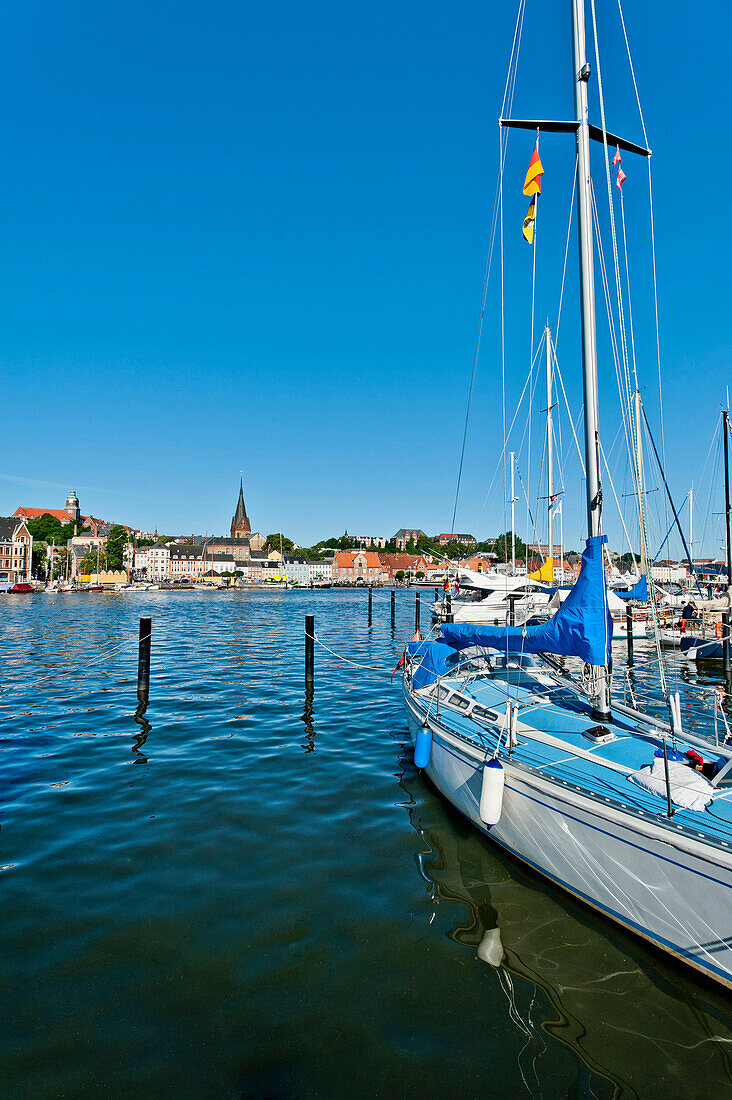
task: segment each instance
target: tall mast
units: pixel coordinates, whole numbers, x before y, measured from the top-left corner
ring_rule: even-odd
[[[690,562],[692,570],[692,580],[693,578],[693,484],[689,492],[690,513],[689,530],[689,540]]]
[[[547,485],[548,507],[548,549],[547,560],[551,562],[552,574],[551,580],[553,581],[553,498],[554,493],[553,484],[553,433],[552,410],[552,374],[551,351],[551,332],[548,322],[545,328],[546,360],[547,408]]]
[[[640,392],[636,389],[634,396],[636,432],[636,465],[640,537],[641,573],[648,576],[647,544],[646,543],[645,524],[643,520],[644,512],[644,480],[641,423],[641,403]]]
[[[586,57],[584,0],[572,0],[572,14],[575,116],[577,124],[577,193],[582,342],[586,483],[588,533],[590,537],[601,534],[601,517],[602,503],[600,483],[599,424],[592,218],[587,84],[590,76],[590,68]],[[596,666],[595,671],[597,688],[594,700],[593,713],[599,719],[609,718],[610,689],[608,671],[605,666]]]
[[[581,311],[587,508],[588,534],[592,536],[601,534],[601,504],[599,466],[599,426],[593,246],[587,85],[590,75],[590,67],[586,60],[584,0],[572,0],[574,79],[574,97],[577,125],[577,192],[581,297]]]
[[[727,590],[728,602],[732,593],[732,542],[730,532],[730,514],[731,510],[730,499],[729,464],[728,444],[729,440],[729,412],[724,409],[723,414],[725,493],[726,564],[727,570]],[[723,612],[723,670],[728,679],[730,672],[730,630],[732,626],[730,611]]]
[[[515,542],[515,493],[514,480],[515,458],[515,452],[510,452],[511,468],[511,523],[512,545],[512,574],[515,575],[516,569]]]

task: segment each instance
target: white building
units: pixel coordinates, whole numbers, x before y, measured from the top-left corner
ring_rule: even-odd
[[[168,545],[159,541],[150,546],[138,547],[135,551],[134,569],[136,574],[142,574],[147,581],[158,581],[170,579],[171,554]]]

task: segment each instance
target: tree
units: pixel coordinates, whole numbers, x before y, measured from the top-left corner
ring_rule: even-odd
[[[404,580],[405,574],[404,570],[398,569],[395,575],[397,582],[401,584]]]
[[[268,534],[263,547],[265,552],[280,551],[281,544],[283,552],[294,550],[294,544],[292,540],[287,538],[280,532]]]
[[[434,554],[436,551],[432,541],[427,535],[421,535],[417,538],[416,549],[418,553],[429,554]]]
[[[45,579],[47,570],[46,559],[47,557],[45,544],[42,542],[36,542],[34,541],[32,545],[32,556],[31,571],[33,576],[39,579],[39,572],[42,571]]]
[[[75,536],[75,526],[79,535],[84,528],[72,520],[62,526],[58,518],[45,512],[41,517],[28,521],[26,525],[30,534],[34,540],[50,543],[54,541],[57,546],[66,545],[71,537]]]
[[[114,525],[107,536],[106,545],[107,568],[111,570],[121,570],[123,567],[123,562],[124,548],[128,539],[127,531],[122,525]]]
[[[495,551],[500,561],[505,563],[511,561],[512,555],[512,532],[508,531],[497,539],[495,545]],[[525,560],[526,556],[526,546],[519,536],[515,537],[515,551],[517,560]]]
[[[422,570],[418,570],[416,574],[416,578],[419,580],[424,579],[425,574]]]

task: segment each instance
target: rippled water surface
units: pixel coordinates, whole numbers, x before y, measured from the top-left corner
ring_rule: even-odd
[[[396,630],[390,630],[389,592],[374,592],[372,625],[368,625],[365,591],[0,596],[1,657],[0,756],[0,1094],[15,1097],[637,1096],[727,1096],[732,1082],[732,1000],[531,875],[459,819],[413,768],[397,682],[387,675],[414,629],[414,592],[398,592]],[[671,659],[689,723],[709,728],[711,678],[699,677]],[[140,615],[153,617],[151,699],[145,712],[136,709],[136,642]],[[312,699],[303,692],[303,629],[306,611],[316,615],[316,633],[332,650],[369,669],[355,668],[316,645],[316,682]],[[636,643],[635,686],[643,699],[654,691],[649,652]],[[487,944],[499,944],[497,966],[485,960]],[[618,647],[615,678],[622,684],[622,647]]]

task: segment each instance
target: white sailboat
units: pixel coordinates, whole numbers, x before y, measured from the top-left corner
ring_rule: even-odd
[[[437,788],[477,829],[560,887],[664,951],[732,988],[732,748],[682,730],[679,696],[670,694],[659,665],[670,720],[666,723],[611,699],[610,670],[612,627],[604,575],[593,260],[593,235],[589,151],[591,138],[607,144],[646,156],[650,151],[607,133],[589,123],[587,85],[591,74],[586,55],[584,0],[571,0],[575,118],[572,122],[501,121],[501,125],[530,130],[545,129],[576,134],[588,536],[579,578],[556,614],[540,626],[514,627],[445,623],[437,640],[408,645],[402,687],[415,761]],[[584,661],[581,680],[567,676],[553,654]]]

